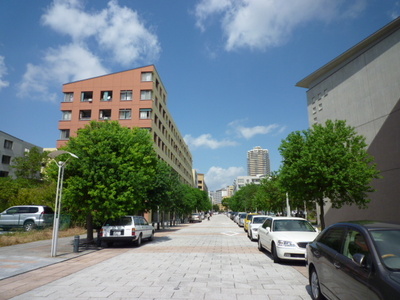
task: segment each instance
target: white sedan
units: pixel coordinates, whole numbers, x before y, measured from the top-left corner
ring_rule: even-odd
[[[248,228],[247,233],[250,240],[258,240],[258,230],[259,228],[264,222],[268,217],[267,215],[253,215],[248,225]]]
[[[290,217],[268,217],[258,229],[258,248],[261,252],[264,249],[268,250],[272,255],[274,262],[278,262],[281,260],[305,260],[306,246],[315,239],[318,234],[318,230],[312,226],[310,222],[302,218]]]

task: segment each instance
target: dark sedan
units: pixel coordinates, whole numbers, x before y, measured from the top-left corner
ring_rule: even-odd
[[[307,259],[309,278],[313,299],[324,299],[324,295],[327,299],[386,299],[400,299],[400,225],[391,224],[372,221],[356,221],[358,222],[337,223],[327,228],[311,243],[307,247]]]

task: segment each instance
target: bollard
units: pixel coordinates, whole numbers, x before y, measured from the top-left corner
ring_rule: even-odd
[[[80,236],[79,235],[75,235],[74,237],[73,248],[73,252],[78,253],[76,252],[80,252],[79,251]]]

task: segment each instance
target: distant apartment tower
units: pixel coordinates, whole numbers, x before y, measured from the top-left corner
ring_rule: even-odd
[[[42,152],[44,148],[39,147],[27,142],[13,136],[2,131],[0,131],[0,159],[1,157],[0,166],[0,177],[6,177],[11,176],[9,177],[15,178],[15,170],[12,166],[14,158],[18,157],[22,157],[34,147],[36,147]]]
[[[307,100],[309,125],[317,123],[324,124],[328,119],[335,120],[346,120],[347,124],[355,128],[359,134],[365,136],[368,147],[368,152],[375,157],[376,164],[383,178],[372,181],[376,191],[370,195],[371,201],[366,209],[359,209],[356,205],[344,206],[340,209],[332,209],[328,203],[325,209],[325,217],[326,225],[341,221],[356,220],[383,220],[396,223],[400,223],[398,211],[400,188],[400,56],[400,19],[399,17],[297,83],[297,86],[307,88]]]
[[[183,182],[194,187],[192,171],[192,156],[172,117],[167,108],[167,92],[154,65],[143,67],[69,83],[63,85],[64,98],[61,107],[62,118],[59,122],[60,138],[57,142],[57,148],[65,145],[70,136],[76,136],[78,129],[82,128],[92,120],[101,121],[116,120],[123,126],[131,128],[138,127],[149,130],[153,138],[154,146],[157,156],[172,167],[180,176]]]
[[[248,176],[267,175],[271,174],[270,173],[270,164],[269,153],[267,149],[262,149],[262,148],[258,146],[256,147],[255,148],[247,152],[247,164]]]

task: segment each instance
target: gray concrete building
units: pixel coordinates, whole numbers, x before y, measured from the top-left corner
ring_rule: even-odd
[[[400,177],[400,17],[385,26],[297,83],[299,87],[307,88],[307,101],[309,121],[310,126],[316,123],[324,124],[326,120],[346,120],[347,124],[356,128],[357,132],[365,137],[368,144],[368,152],[373,155],[383,178],[374,181],[373,186],[378,190],[370,195],[372,200],[367,209],[361,210],[354,206],[346,206],[341,209],[333,209],[326,206],[326,225],[339,221],[368,219],[383,220],[400,223],[399,213]]]
[[[24,156],[26,152],[29,152],[31,148],[36,147],[41,151],[43,151],[43,148],[39,147],[27,142],[22,140],[7,133],[0,130],[0,155],[1,159],[0,164],[0,177],[6,177],[11,176],[9,177],[15,178],[15,171],[12,167],[14,157],[15,158]]]

